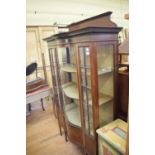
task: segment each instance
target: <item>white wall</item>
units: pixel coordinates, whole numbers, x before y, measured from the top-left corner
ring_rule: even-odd
[[[128,0],[56,0],[27,0],[27,7],[26,12],[27,10],[26,24],[29,25],[53,25],[53,23],[62,24],[68,24],[96,15],[103,13],[107,11],[111,11],[113,12],[112,19],[114,21],[119,25],[117,26],[122,26],[126,28],[128,28],[128,21],[124,19],[124,14],[128,12],[128,8],[129,4]]]

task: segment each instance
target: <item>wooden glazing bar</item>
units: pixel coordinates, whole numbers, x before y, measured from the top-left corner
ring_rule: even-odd
[[[92,95],[93,93],[92,100],[92,107],[93,123],[93,132],[94,136],[93,134],[94,151],[95,151],[94,154],[97,155],[98,153],[98,140],[96,132],[96,130],[99,126],[99,99],[98,82],[98,78],[97,61],[97,52],[96,48],[94,44],[93,44],[90,46],[91,50],[90,56],[91,70],[91,81]]]
[[[82,75],[80,67],[81,63],[80,58],[80,53],[79,46],[76,46],[76,57],[77,71],[78,87],[79,93],[79,97],[80,101],[79,99],[80,106],[80,110],[81,116],[80,114],[81,120],[82,135],[83,147],[84,154],[86,154],[86,150],[85,149],[86,145],[85,134],[85,120],[84,122],[85,118],[85,114],[83,108],[84,108],[83,105],[83,96],[81,84],[82,84]],[[79,77],[81,78],[78,78]]]
[[[113,108],[113,112],[114,116],[113,114],[113,119],[116,119],[118,114],[118,110],[117,95],[117,85],[118,79],[117,75],[118,77],[117,71],[118,73],[118,40],[114,42],[113,43],[113,52],[114,50],[113,54],[114,60],[113,58],[114,62],[113,63],[114,67],[114,71],[113,76],[114,74],[114,80],[113,78],[114,82],[114,86],[113,90],[114,92],[113,91],[114,97],[113,95],[114,99]]]

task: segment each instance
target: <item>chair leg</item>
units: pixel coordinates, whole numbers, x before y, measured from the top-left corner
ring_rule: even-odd
[[[42,110],[45,111],[44,104],[43,103],[43,99],[41,97],[41,102]]]
[[[29,103],[28,105],[28,109],[31,113],[31,103]]]

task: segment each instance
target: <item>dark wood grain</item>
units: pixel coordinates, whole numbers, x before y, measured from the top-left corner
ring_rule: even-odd
[[[83,145],[82,130],[81,128],[73,125],[68,122],[67,125],[68,136],[69,140],[78,145],[82,147]]]
[[[114,23],[110,20],[110,15],[111,17],[112,12],[109,11],[109,12],[104,13],[90,18],[83,20],[79,22],[78,22],[68,25],[70,31],[73,31],[78,30],[83,28],[92,27],[96,27],[94,26],[99,27],[116,27],[116,24]]]
[[[118,116],[121,117],[127,121],[128,112],[128,108],[129,92],[129,76],[128,72],[119,72],[118,74],[117,93],[117,97],[118,95],[117,100],[118,112]]]

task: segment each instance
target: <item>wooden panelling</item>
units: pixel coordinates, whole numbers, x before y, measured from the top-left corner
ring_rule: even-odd
[[[82,129],[76,126],[76,127],[68,122],[67,125],[68,136],[69,140],[76,144],[79,144],[77,145],[82,146],[83,142],[82,141]]]
[[[129,77],[128,73],[118,73],[117,81],[118,79],[117,88],[117,102],[118,112],[118,116],[127,121],[128,110],[128,106],[129,92]]]
[[[86,148],[85,148],[88,155],[96,155],[97,154],[96,151],[97,147],[96,140],[87,136],[85,136],[86,142]]]

